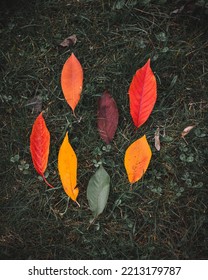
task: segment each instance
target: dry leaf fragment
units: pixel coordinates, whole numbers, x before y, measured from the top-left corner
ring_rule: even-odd
[[[174,10],[170,13],[170,15],[174,14],[178,14],[182,12],[184,8],[184,5],[182,6],[181,7]]]
[[[154,135],[155,143],[155,147],[157,151],[160,151],[161,146],[160,145],[160,128],[158,127],[155,132],[155,137]]]
[[[196,126],[189,126],[185,128],[181,134],[182,139],[183,138]]]
[[[77,40],[77,38],[75,34],[72,35],[64,39],[60,44],[60,46],[65,47],[70,47],[76,44]]]

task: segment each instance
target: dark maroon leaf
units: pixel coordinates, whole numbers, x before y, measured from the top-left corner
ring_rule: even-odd
[[[99,99],[98,102],[98,110],[97,123],[98,129],[100,136],[106,144],[109,144],[112,140],[115,134],[118,124],[118,111],[117,106],[115,101],[108,92],[109,91],[105,91]]]

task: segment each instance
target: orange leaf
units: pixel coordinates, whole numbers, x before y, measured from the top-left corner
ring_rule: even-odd
[[[127,149],[125,154],[124,163],[128,177],[130,183],[133,183],[137,181],[143,176],[147,169],[151,159],[152,153],[150,147],[148,143],[145,134],[144,136],[132,143]]]
[[[83,85],[83,71],[82,67],[80,63],[73,53],[72,53],[70,57],[68,58],[63,67],[61,75],[61,85],[64,96],[68,104],[72,109],[74,113],[74,111],[80,99],[81,94]]]
[[[41,112],[34,122],[32,130],[30,137],[30,150],[33,163],[34,166],[36,170],[42,177],[46,183],[49,187],[53,188],[53,186],[48,183],[44,175],[48,162],[49,151],[50,143],[50,134],[46,126],[46,124]]]
[[[76,199],[78,195],[79,191],[80,190],[76,187],[77,183],[77,157],[72,147],[69,142],[68,137],[68,132],[67,132],[59,151],[58,158],[58,167],[59,173],[63,187],[67,195],[74,201],[79,205]]]
[[[136,72],[130,85],[129,91],[130,107],[130,113],[132,117],[134,123],[137,128],[138,128],[147,121],[152,111],[156,101],[157,95],[157,89],[156,80],[154,75],[150,67],[150,58],[145,65]]]

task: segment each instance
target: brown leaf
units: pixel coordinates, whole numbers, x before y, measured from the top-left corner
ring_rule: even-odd
[[[72,35],[63,40],[60,44],[60,46],[65,47],[70,47],[76,44],[77,40],[77,38],[75,34]]]
[[[182,139],[183,138],[196,126],[189,126],[185,128],[181,134]]]
[[[155,143],[155,147],[157,151],[160,151],[160,147],[161,149],[160,144],[160,128],[158,127],[155,132],[155,137],[154,135]]]
[[[98,102],[97,123],[97,125],[100,136],[106,144],[109,144],[112,140],[115,134],[117,128],[118,122],[118,116],[119,118],[117,106],[115,101],[108,92],[109,91],[105,91],[99,99]]]

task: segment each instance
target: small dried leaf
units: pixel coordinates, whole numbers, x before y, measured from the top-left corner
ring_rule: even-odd
[[[185,128],[181,134],[182,139],[183,138],[196,126],[189,126]]]
[[[75,34],[72,35],[64,39],[60,44],[60,46],[65,47],[70,47],[76,44],[77,40],[77,38]]]
[[[160,151],[161,146],[160,145],[160,131],[159,127],[158,127],[155,132],[155,137],[154,135],[155,143],[155,147],[157,151]]]
[[[182,6],[181,7],[174,10],[170,13],[170,15],[174,14],[178,14],[182,12],[184,8],[184,5]]]

